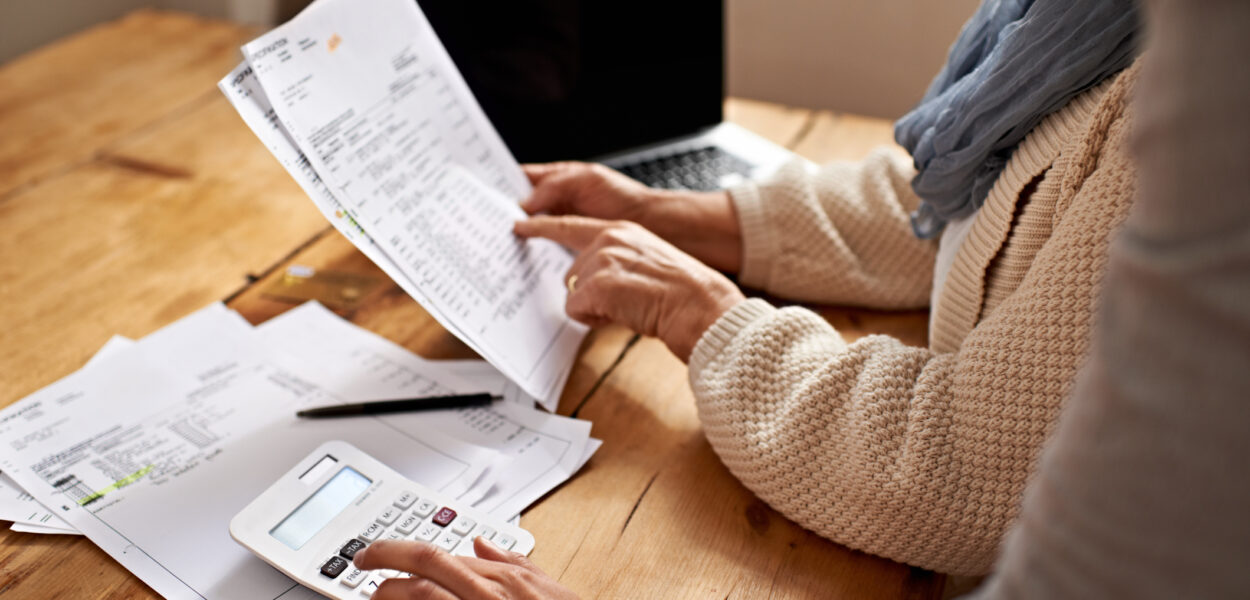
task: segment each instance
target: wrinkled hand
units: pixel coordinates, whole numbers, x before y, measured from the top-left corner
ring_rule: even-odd
[[[450,600],[576,599],[573,593],[545,574],[522,555],[503,550],[483,538],[476,538],[474,545],[476,558],[454,556],[430,544],[416,541],[378,541],[356,554],[354,564],[363,570],[391,569],[413,574],[411,578],[393,578],[383,581],[372,596],[373,600],[427,599]]]
[[[608,221],[577,216],[538,216],[516,223],[514,230],[519,236],[551,239],[576,251],[578,255],[566,276],[566,281],[575,276],[576,285],[566,299],[566,311],[574,319],[592,325],[620,323],[642,334],[658,337],[682,360],[686,362],[703,333],[725,312],[745,299],[740,290],[723,275],[673,246],[639,225],[624,221]]]
[[[599,164],[578,162],[558,162],[543,164],[527,164],[522,167],[533,186],[533,193],[520,205],[528,214],[545,213],[556,215],[579,215],[610,220],[625,220],[638,222],[647,216],[648,206],[656,201],[656,191],[608,167]]]
[[[634,222],[714,268],[736,273],[741,265],[742,241],[736,213],[727,193],[662,190],[650,188],[606,166],[579,162],[559,162],[547,164],[532,164],[522,166],[533,185],[533,193],[520,205],[528,214],[576,215],[608,220],[621,220]]]

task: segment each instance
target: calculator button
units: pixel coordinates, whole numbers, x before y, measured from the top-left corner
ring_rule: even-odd
[[[393,532],[388,535],[386,539],[391,540],[403,540],[405,536],[397,532]]]
[[[456,518],[457,514],[455,511],[447,507],[443,507],[435,514],[432,520],[436,524],[442,527],[445,527],[449,524]]]
[[[394,506],[399,509],[406,509],[414,503],[417,499],[417,495],[410,491],[404,491],[392,502]]]
[[[345,570],[349,564],[347,560],[339,556],[334,556],[321,566],[320,570],[321,574],[332,579],[335,578]]]
[[[432,541],[442,532],[442,528],[430,522],[427,522],[417,529],[415,536],[416,539],[428,542]]]
[[[476,523],[475,521],[462,515],[454,521],[452,528],[452,532],[458,535],[463,536],[467,534],[475,527]]]
[[[384,529],[382,525],[376,522],[369,525],[360,535],[359,537],[366,541],[373,541],[377,539]]]
[[[343,585],[349,588],[354,588],[367,578],[369,571],[362,570],[358,568],[352,567],[348,572],[348,574],[339,582]]]
[[[360,595],[367,597],[371,597],[384,579],[374,577],[376,578],[371,579],[360,588]]]
[[[381,578],[386,579],[393,578],[398,576],[401,573],[397,570],[385,569],[374,572]]]
[[[493,539],[494,544],[504,550],[510,550],[516,543],[516,538],[506,533],[500,532]]]
[[[400,510],[393,507],[389,507],[379,515],[376,520],[383,525],[392,525],[398,517],[400,513]]]
[[[427,500],[423,500],[418,502],[413,510],[413,512],[421,518],[426,518],[437,508],[436,504]]]
[[[493,528],[485,525],[479,525],[469,538],[483,537],[490,541],[493,538],[497,531]]]
[[[462,538],[461,537],[449,532],[443,532],[436,540],[435,545],[449,552],[455,548],[460,542]]]
[[[342,546],[339,551],[339,555],[349,560],[352,560],[357,552],[366,546],[365,542],[355,538],[353,538]]]
[[[415,515],[409,514],[396,526],[396,531],[404,535],[408,535],[412,533],[420,523],[420,518]]]

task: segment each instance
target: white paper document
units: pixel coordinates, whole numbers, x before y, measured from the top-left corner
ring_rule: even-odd
[[[475,351],[481,354],[482,350],[472,337],[454,329],[454,320],[441,313],[425,295],[355,221],[322,180],[279,122],[266,95],[249,64],[244,62],[218,83],[219,87],[251,130],[266,146],[334,227],[398,285]],[[554,411],[554,405],[547,409]]]
[[[313,301],[255,328],[221,304],[213,304],[136,342],[115,338],[81,370],[0,411],[0,467],[11,480],[0,475],[0,518],[13,518],[15,530],[38,533],[82,533],[161,594],[173,598],[300,598],[313,596],[230,539],[227,524],[236,513],[314,447],[334,438],[350,442],[412,479],[507,519],[514,516],[578,471],[601,444],[589,436],[591,423],[537,411],[530,402],[498,402],[486,407],[338,419],[299,419],[293,415],[299,408],[373,399],[497,390],[508,386],[503,376],[481,361],[429,361],[343,320]]]
[[[6,475],[0,473],[0,520],[12,521],[14,530],[36,533],[77,533],[69,524],[39,503]]]
[[[23,522],[14,522],[10,529],[17,532],[40,534],[67,535],[82,535],[76,529],[55,527],[55,526],[36,525]]]
[[[0,520],[13,521],[12,529],[19,532],[53,534],[79,534],[76,530],[54,513],[43,506],[8,476],[0,472]],[[114,335],[101,348],[83,367],[89,368],[98,361],[134,344],[131,339]]]
[[[402,285],[435,317],[524,390],[550,407],[554,406],[586,328],[565,316],[563,276],[572,260],[567,251],[546,240],[520,240],[511,233],[512,222],[525,217],[516,202],[530,192],[527,179],[483,113],[416,4],[408,0],[319,0],[291,21],[243,47],[252,72],[239,68],[220,85],[250,125],[307,190],[315,174],[327,189],[309,194],[327,213],[329,196],[342,207],[328,214],[351,216],[364,235],[353,238],[364,249],[370,239],[386,260],[375,260]],[[258,116],[270,102],[286,143]],[[286,142],[307,158],[308,168],[299,167]],[[260,100],[255,86],[247,93],[248,77],[254,77],[267,100]]]
[[[428,361],[370,332],[347,323],[317,303],[310,302],[262,324],[257,331],[273,347],[296,359],[289,367],[325,389],[331,389],[346,402],[428,395],[437,391],[422,389],[420,382],[441,377],[455,394],[489,391],[500,379],[456,361],[452,369],[443,368],[439,361]],[[484,407],[406,413],[390,416],[391,421],[413,430],[436,430],[462,440],[502,452],[482,481],[490,484],[472,504],[506,519],[516,514],[574,474],[586,462],[591,422],[552,415],[512,402],[500,402]],[[447,377],[457,370],[459,377]]]
[[[339,402],[337,397],[271,361],[253,359],[265,355],[250,328],[233,314],[214,306],[150,336],[132,349],[107,357],[0,412],[0,467],[37,500],[53,510],[161,594],[173,598],[273,598],[304,590],[235,543],[227,532],[230,518],[314,447],[331,438],[349,441],[412,479],[457,497],[472,487],[500,453],[431,431],[413,430],[381,418],[341,420],[299,420],[293,414],[298,408]]]

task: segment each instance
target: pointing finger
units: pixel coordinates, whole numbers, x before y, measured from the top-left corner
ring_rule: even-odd
[[[531,570],[538,570],[534,566],[524,555],[504,550],[484,537],[480,536],[474,539],[474,549],[477,557],[486,560],[512,564]]]
[[[424,542],[383,540],[374,543],[357,553],[354,558],[355,566],[364,570],[391,569],[408,572],[429,579],[460,597],[476,597],[484,594],[484,581],[479,578],[460,561],[433,545]]]
[[[562,161],[560,162],[523,164],[522,169],[532,185],[538,185],[548,176],[568,169],[578,163],[567,161]]]
[[[514,233],[524,238],[537,237],[549,239],[576,251],[580,251],[590,246],[598,235],[612,225],[611,221],[579,216],[537,216],[514,223]]]
[[[536,183],[530,196],[521,202],[521,208],[531,215],[542,212],[557,214],[565,212],[563,205],[567,204],[569,188],[566,184],[569,180],[570,174],[566,172],[543,177],[542,183]]]

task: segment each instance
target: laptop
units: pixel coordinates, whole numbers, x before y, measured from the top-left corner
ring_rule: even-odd
[[[723,122],[724,80],[724,8],[721,0],[632,0],[628,2],[605,2],[601,0],[509,0],[493,2],[468,2],[464,0],[420,0],[420,5],[481,105],[518,161],[588,160],[601,162],[654,187],[705,190],[720,189],[748,177],[760,177],[795,155],[783,148],[733,124]]]

